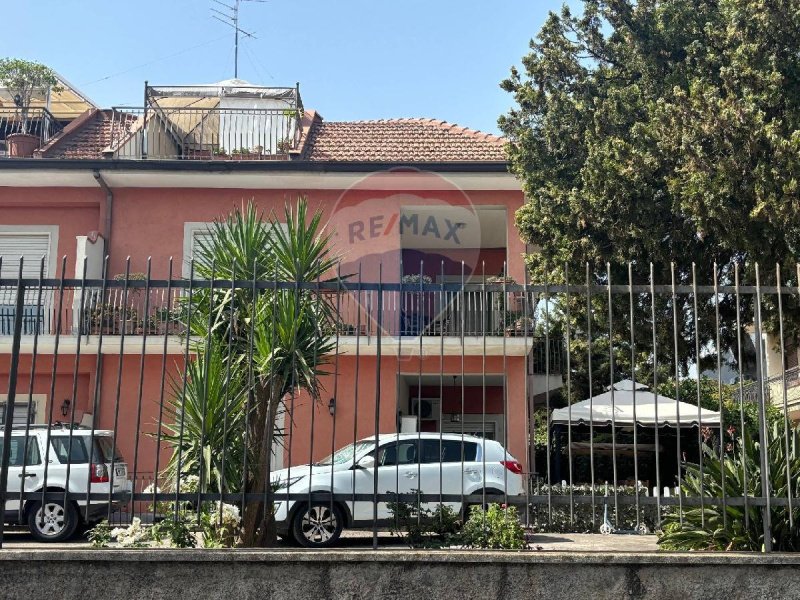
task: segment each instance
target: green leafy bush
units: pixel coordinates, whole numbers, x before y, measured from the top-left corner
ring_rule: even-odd
[[[605,498],[606,486],[595,484],[594,489],[595,505],[584,499],[574,501],[570,511],[570,504],[552,503],[550,513],[546,503],[532,505],[530,509],[531,524],[536,532],[557,533],[598,533],[604,519],[604,503],[608,504],[608,519],[616,529],[633,530],[638,526],[647,531],[655,531],[659,522],[657,505],[640,504],[638,518],[635,504],[619,503],[619,512],[615,514],[614,493],[612,486],[608,487],[608,499]],[[592,497],[592,484],[578,484],[571,486],[540,484],[530,493],[547,497],[548,489],[551,496],[560,497],[569,496],[571,491],[573,496]],[[617,497],[631,497],[636,495],[636,486],[617,486]],[[639,487],[639,498],[644,498],[648,491]]]
[[[659,541],[660,548],[668,550],[718,550],[761,551],[764,546],[764,511],[751,503],[747,508],[728,504],[724,507],[707,504],[702,507],[685,508],[682,515],[673,510],[665,517],[663,531]],[[697,464],[687,465],[684,479],[681,485],[685,497],[723,498],[762,497],[761,443],[745,428],[744,435],[736,440],[721,460],[716,449],[704,447],[703,474]],[[772,504],[769,512],[773,550],[780,551],[800,551],[800,531],[797,525],[800,518],[800,504],[797,500],[800,492],[800,431],[782,420],[772,422],[767,429],[766,460],[771,497],[787,498],[790,492],[794,500],[790,517],[789,507]],[[724,472],[724,488],[722,482]]]
[[[104,519],[89,530],[87,536],[93,548],[105,548],[112,541],[111,532],[111,528],[107,520]]]
[[[449,505],[438,504],[433,510],[423,507],[419,503],[393,502],[388,502],[387,507],[392,516],[392,524],[391,533],[398,536],[412,548],[429,547],[439,547],[456,543],[461,524],[459,516]]]
[[[504,507],[493,502],[486,511],[480,506],[472,506],[469,517],[460,532],[459,539],[462,545],[473,548],[519,550],[526,547],[525,534],[521,524],[515,506]]]
[[[194,515],[189,515],[185,512],[180,512],[177,516],[171,515],[155,524],[151,527],[150,532],[152,539],[160,544],[178,548],[192,548],[196,547],[197,541],[192,529],[194,522]]]

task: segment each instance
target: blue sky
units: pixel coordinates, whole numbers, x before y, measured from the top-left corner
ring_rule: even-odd
[[[290,86],[299,80],[305,107],[318,110],[326,120],[349,120],[400,117],[432,117],[495,133],[497,117],[511,106],[511,97],[497,87],[513,64],[518,64],[550,10],[558,10],[563,0],[336,0],[269,0],[263,3],[242,3],[242,28],[255,31],[258,39],[244,40],[240,49],[240,78],[265,85]],[[186,84],[214,82],[234,76],[232,31],[210,17],[213,0],[40,0],[5,3],[3,14],[4,27],[0,40],[0,56],[13,56],[41,61],[51,66],[101,106],[142,104],[144,79],[156,84]]]

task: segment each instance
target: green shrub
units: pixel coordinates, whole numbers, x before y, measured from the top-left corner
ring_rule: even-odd
[[[724,507],[709,504],[699,507],[684,508],[682,516],[675,510],[665,516],[663,531],[658,543],[664,550],[722,550],[761,551],[764,546],[764,511],[751,503],[747,508],[728,504]],[[704,447],[703,474],[698,464],[688,464],[681,486],[685,497],[702,497],[711,499],[753,497],[758,498],[762,496],[760,444],[745,427],[744,435],[736,440],[721,460],[716,449]],[[800,504],[797,500],[800,492],[800,431],[782,419],[768,425],[766,455],[771,497],[787,498],[790,491],[793,499],[791,521],[788,506],[771,505],[770,512],[772,546],[775,551],[800,551],[800,532],[797,525],[800,518]],[[722,483],[723,471],[725,475],[724,489]]]
[[[546,503],[531,505],[530,510],[531,524],[535,532],[550,533],[598,533],[604,519],[604,502],[608,507],[608,519],[615,528],[625,530],[634,530],[639,525],[649,531],[656,530],[659,522],[657,505],[640,504],[638,518],[635,504],[627,504],[619,503],[619,513],[615,513],[613,486],[608,486],[608,499],[605,498],[606,486],[597,484],[594,487],[594,507],[589,499],[574,500],[571,512],[569,504],[552,503],[550,514]],[[534,495],[547,496],[549,490],[551,496],[556,497],[569,496],[571,488],[573,496],[591,497],[592,493],[592,484],[577,484],[572,486],[559,484],[548,486],[540,483],[530,493]],[[617,497],[631,497],[636,495],[636,486],[617,486]],[[639,487],[639,498],[644,498],[648,491]]]
[[[388,502],[387,507],[392,516],[392,523],[391,534],[399,537],[412,548],[429,547],[440,547],[453,544],[458,542],[457,538],[461,525],[459,515],[448,505],[438,504],[433,510],[423,507],[419,503],[393,502]]]
[[[93,548],[105,548],[112,541],[111,528],[107,520],[105,519],[95,525],[93,528],[89,530],[87,536]]]
[[[493,502],[486,511],[480,506],[472,506],[468,519],[460,532],[459,539],[462,545],[473,548],[518,550],[526,547],[525,534],[514,506],[504,507]]]
[[[179,512],[177,518],[172,515],[153,525],[150,530],[150,534],[153,540],[161,544],[177,548],[192,548],[196,547],[197,541],[192,528],[195,521],[194,514],[189,514],[185,512]]]

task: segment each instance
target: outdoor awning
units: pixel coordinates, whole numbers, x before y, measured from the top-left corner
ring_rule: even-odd
[[[656,396],[644,385],[627,379],[614,384],[612,390],[566,407],[554,410],[551,416],[551,423],[563,425],[568,424],[583,424],[606,425],[629,426],[635,423],[644,426],[670,426],[691,427],[699,424],[711,427],[720,425],[720,413],[702,408],[661,395]]]

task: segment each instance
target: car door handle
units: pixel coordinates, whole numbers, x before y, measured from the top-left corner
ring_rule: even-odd
[[[20,474],[17,476],[21,478],[26,477],[24,478],[32,477],[36,477],[36,474],[34,473],[25,473],[24,475],[20,473]]]
[[[413,479],[417,478],[417,473],[411,472],[406,472],[404,475],[405,477],[409,479]]]

